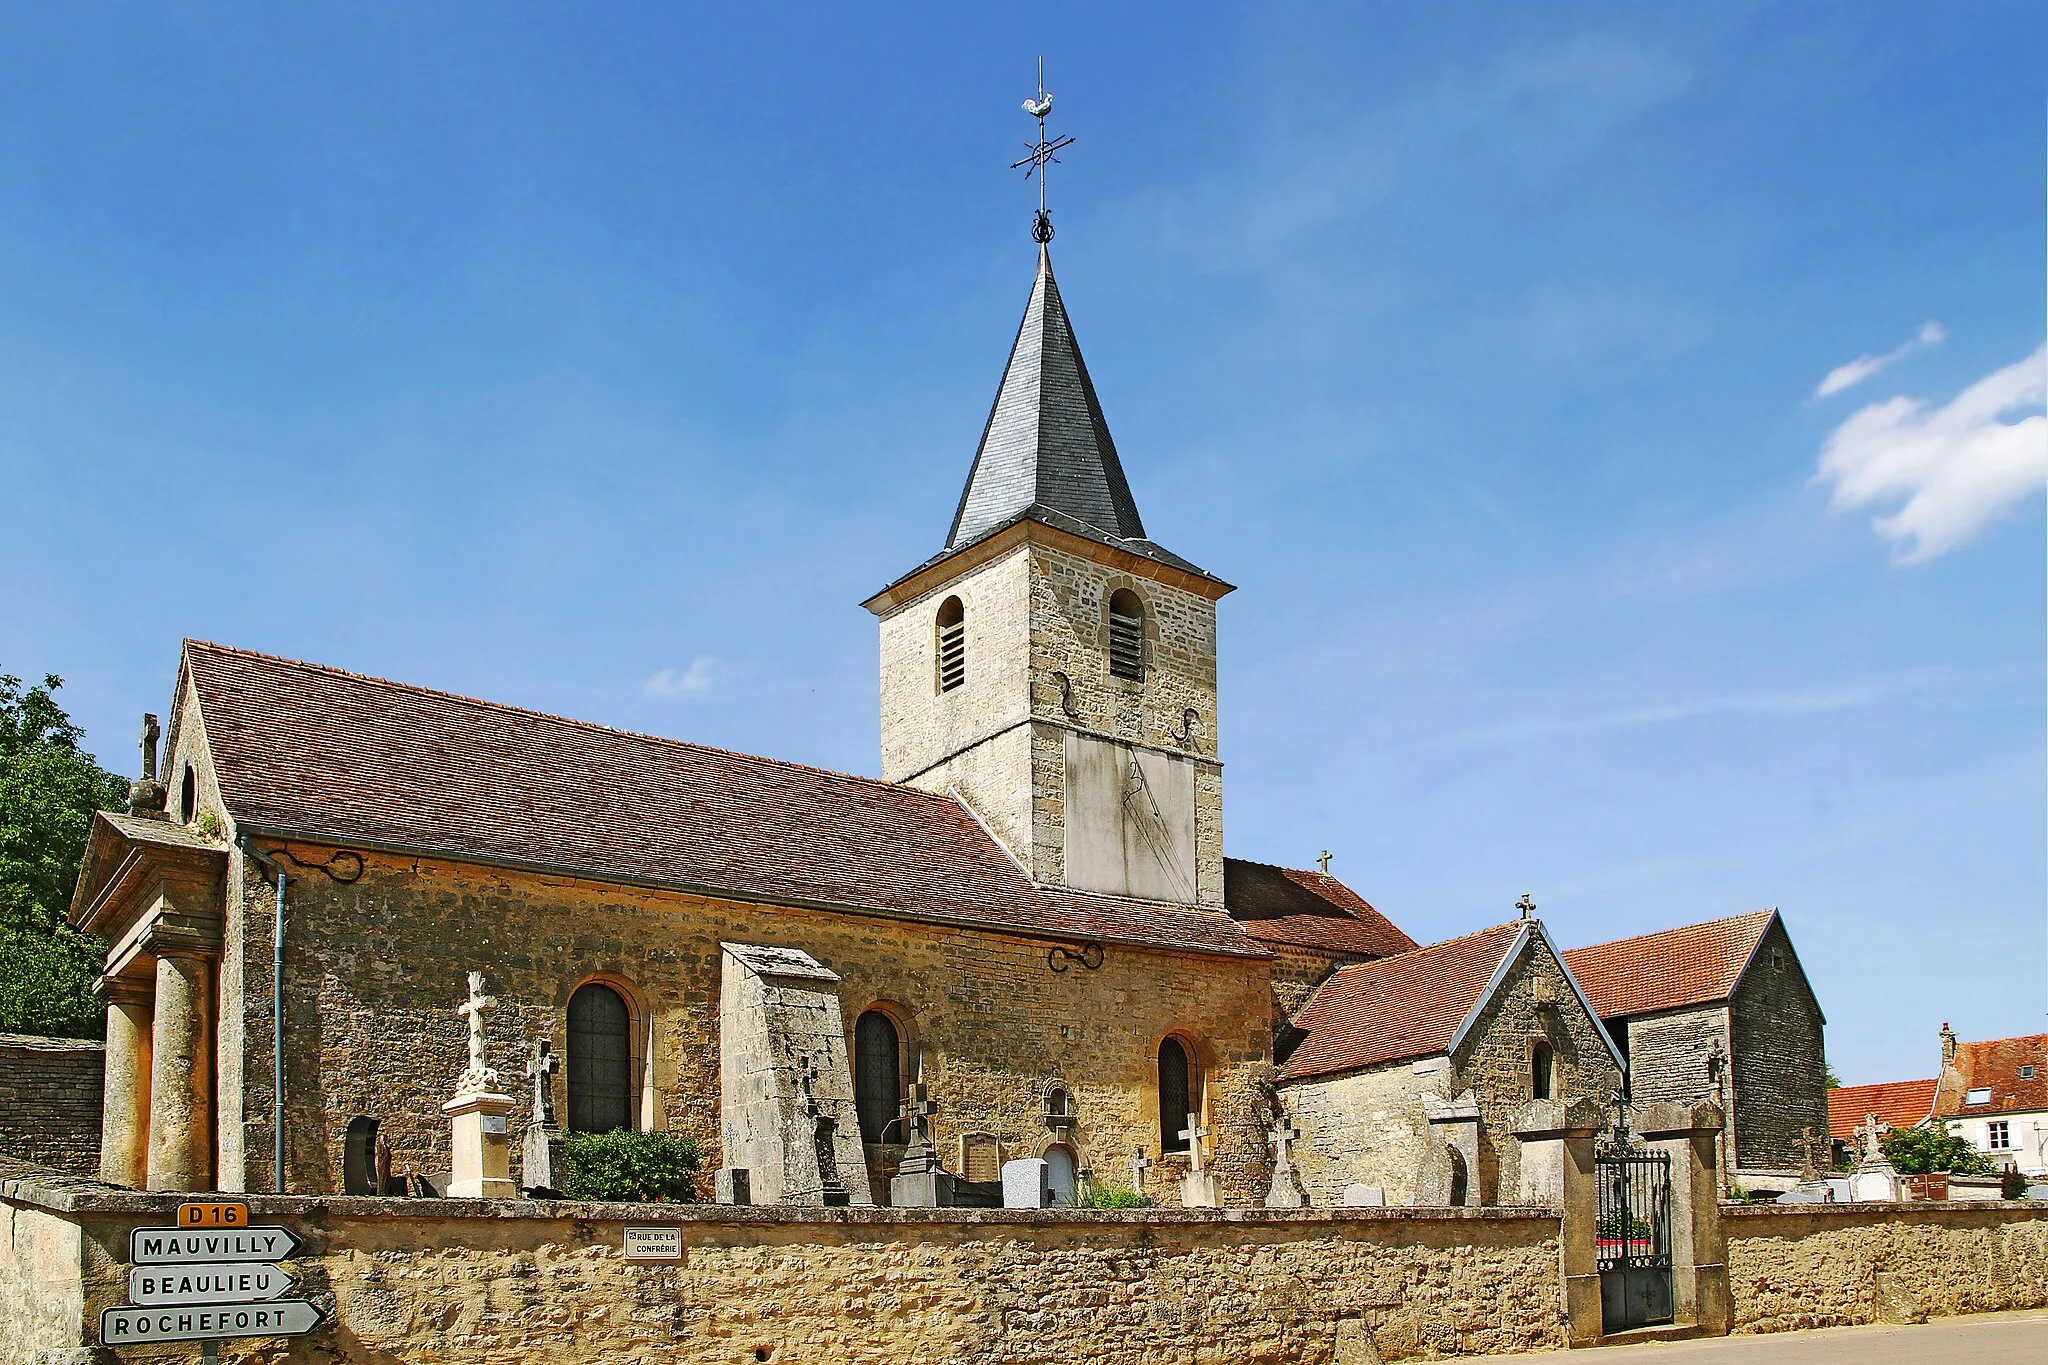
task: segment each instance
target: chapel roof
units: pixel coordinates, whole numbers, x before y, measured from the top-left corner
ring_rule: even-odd
[[[1602,1019],[1714,1002],[1731,997],[1743,972],[1778,912],[1768,909],[1569,950],[1562,955]]]
[[[1148,539],[1050,265],[1049,250],[1041,244],[1033,288],[954,518],[944,553],[950,555],[1023,518],[1039,520],[1205,577],[1211,576]]]
[[[1911,1128],[1927,1119],[1932,1114],[1938,1081],[1931,1078],[1834,1088],[1828,1092],[1829,1132],[1833,1138],[1849,1140],[1869,1114],[1875,1114],[1882,1123],[1897,1129]]]
[[[1961,1083],[1943,1091],[1939,1108],[1941,1116],[1959,1118],[2048,1109],[2048,1033],[1958,1044],[1954,1066]],[[1992,1096],[1981,1104],[1967,1104],[1970,1090],[1989,1089]],[[2022,1067],[2032,1067],[2032,1076],[2021,1076]]]
[[[1295,1026],[1307,1035],[1279,1071],[1279,1080],[1288,1081],[1352,1071],[1399,1060],[1431,1056],[1449,1051],[1461,1027],[1485,997],[1511,953],[1517,950],[1525,932],[1535,932],[1535,922],[1516,920],[1475,933],[1368,962],[1345,965],[1330,976],[1294,1019]]]
[[[1039,888],[956,799],[915,788],[601,726],[215,644],[187,640],[184,652],[227,812],[241,831],[419,852],[648,884],[746,900],[884,914],[1062,939],[1092,939],[1258,958],[1268,952],[1224,914],[1189,907]]]
[[[1253,937],[1267,943],[1383,958],[1417,948],[1416,942],[1337,878],[1318,870],[1286,868],[1228,857],[1225,861],[1225,903],[1229,913]]]

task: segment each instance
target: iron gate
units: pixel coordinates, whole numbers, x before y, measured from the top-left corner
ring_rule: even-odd
[[[1601,1287],[1603,1329],[1606,1333],[1673,1320],[1669,1155],[1632,1147],[1625,1128],[1596,1153],[1598,1264]]]

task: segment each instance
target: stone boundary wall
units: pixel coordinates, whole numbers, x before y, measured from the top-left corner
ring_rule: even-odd
[[[283,1223],[307,1242],[292,1268],[332,1321],[296,1345],[289,1358],[416,1365],[602,1365],[940,1361],[995,1365],[1024,1360],[1136,1365],[1183,1361],[1342,1365],[1561,1347],[1559,1216],[1535,1210],[1147,1211],[844,1210],[245,1195],[257,1223]],[[18,1253],[0,1260],[0,1332],[32,1362],[42,1350],[93,1344],[99,1310],[125,1301],[126,1245],[132,1227],[168,1224],[179,1197],[126,1191],[0,1159],[0,1233]],[[680,1262],[625,1262],[620,1247],[627,1222],[679,1225],[685,1254]],[[120,1361],[189,1360],[188,1346],[155,1354],[124,1347]],[[276,1360],[229,1343],[223,1361]]]
[[[101,1138],[104,1043],[82,1039],[0,1034],[0,1149],[66,1172],[97,1173]]]
[[[1758,1333],[1876,1322],[1913,1322],[1932,1316],[2036,1308],[2048,1304],[2048,1204],[2009,1202],[1728,1206],[1722,1208],[1736,1333]]]

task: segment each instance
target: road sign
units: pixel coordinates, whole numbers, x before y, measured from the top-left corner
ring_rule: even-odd
[[[213,1305],[276,1300],[298,1288],[297,1281],[282,1267],[266,1263],[212,1263],[206,1265],[132,1266],[129,1277],[129,1295],[132,1306]]]
[[[302,1300],[289,1300],[271,1304],[219,1305],[166,1308],[132,1306],[104,1308],[100,1321],[101,1344],[109,1347],[157,1342],[303,1335],[321,1324],[323,1316],[312,1303]]]
[[[190,1230],[181,1228],[151,1227],[135,1228],[131,1235],[131,1262],[137,1265],[199,1264],[217,1262],[269,1262],[292,1257],[301,1243],[288,1229],[278,1226],[255,1226],[235,1229]]]
[[[178,1227],[185,1229],[206,1228],[247,1228],[251,1221],[247,1204],[239,1202],[188,1202],[179,1205],[175,1221]]]

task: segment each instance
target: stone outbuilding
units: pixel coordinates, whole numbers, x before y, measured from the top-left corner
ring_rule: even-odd
[[[1519,1182],[1520,1145],[1513,1136],[1513,1119],[1533,1100],[1583,1100],[1605,1110],[1622,1081],[1621,1058],[1539,920],[1529,919],[1336,970],[1295,1017],[1294,1047],[1279,1059],[1278,1092],[1282,1104],[1302,1133],[1295,1159],[1313,1205],[1338,1206],[1355,1185],[1377,1190],[1386,1203],[1473,1206],[1512,1201]]]
[[[1721,1169],[1730,1180],[1760,1188],[1787,1187],[1799,1179],[1802,1141],[1829,1129],[1823,1014],[1779,913],[1770,909],[1570,950],[1564,955],[1627,1061],[1634,1103],[1714,1101],[1726,1114]]]

